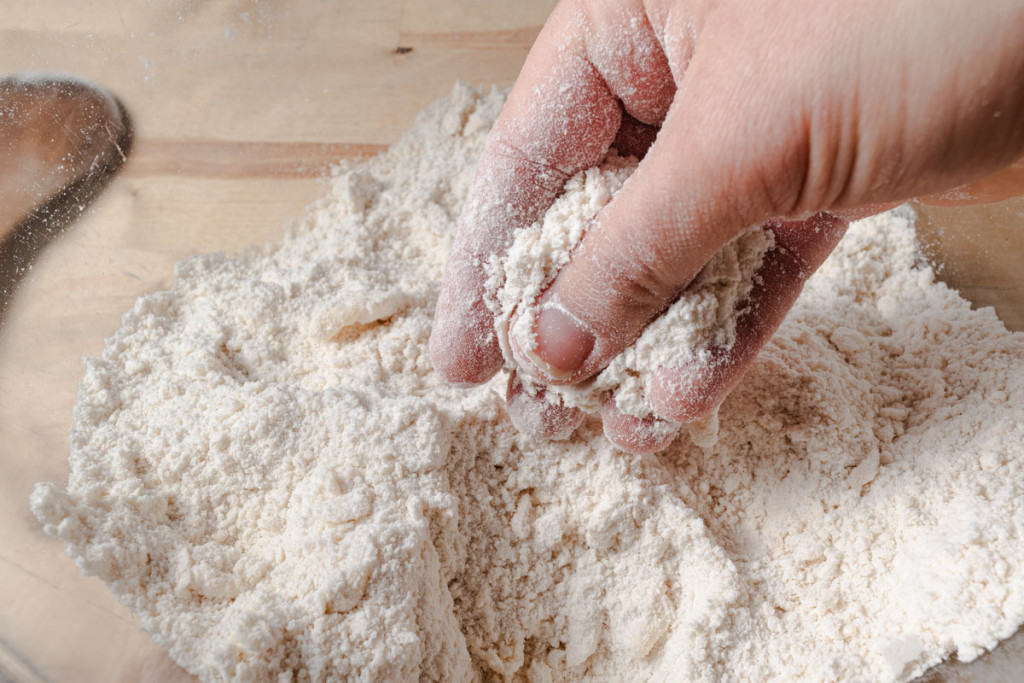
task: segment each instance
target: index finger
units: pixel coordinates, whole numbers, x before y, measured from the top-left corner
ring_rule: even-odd
[[[616,134],[621,120],[621,106],[587,56],[584,25],[570,2],[558,5],[539,35],[488,139],[460,219],[441,285],[430,342],[431,357],[436,370],[449,382],[478,383],[488,380],[502,366],[502,357],[494,327],[493,316],[485,303],[488,260],[506,253],[515,231],[537,221],[554,200],[569,177],[602,161]]]

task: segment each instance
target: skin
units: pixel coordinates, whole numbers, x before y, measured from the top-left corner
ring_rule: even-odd
[[[521,371],[550,384],[580,382],[600,371],[670,305],[715,252],[745,227],[756,224],[774,232],[778,247],[767,256],[732,350],[719,349],[711,367],[660,367],[649,380],[655,414],[642,420],[618,412],[611,400],[602,413],[607,436],[628,451],[653,452],[671,440],[651,437],[650,425],[661,418],[685,422],[707,415],[725,398],[781,322],[806,281],[841,239],[847,219],[862,217],[915,197],[944,204],[997,201],[1024,192],[1024,0],[994,0],[983,7],[965,0],[863,0],[828,3],[809,0],[564,0],[553,12],[534,45],[490,137],[453,244],[436,312],[430,348],[435,367],[449,382],[485,382],[503,365],[490,314],[484,303],[485,262],[508,248],[514,232],[541,217],[570,175],[599,163],[611,145],[643,157],[639,168],[614,200],[600,213],[571,260],[540,299],[535,353],[517,339],[510,340]],[[545,423],[567,424],[580,416],[554,405]],[[509,392],[519,406],[531,398]]]

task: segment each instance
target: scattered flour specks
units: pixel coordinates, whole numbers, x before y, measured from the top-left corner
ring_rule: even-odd
[[[658,456],[632,456],[615,450],[590,421],[565,442],[537,445],[509,425],[497,383],[472,389],[449,388],[431,370],[427,350],[432,311],[451,233],[484,140],[504,97],[461,87],[420,116],[415,128],[384,155],[338,169],[330,192],[282,242],[231,255],[201,256],[178,265],[173,289],[140,298],[99,358],[88,361],[75,413],[67,486],[40,484],[32,495],[32,511],[86,573],[99,576],[182,666],[210,681],[456,680],[908,680],[948,657],[971,660],[1014,632],[1024,615],[1024,335],[1008,333],[990,309],[976,310],[934,278],[915,245],[911,213],[905,208],[854,225],[747,376],[722,406],[718,441],[701,448],[683,438]]]

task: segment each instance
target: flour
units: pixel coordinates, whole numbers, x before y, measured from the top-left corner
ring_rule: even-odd
[[[624,454],[606,441],[596,420],[587,420],[568,441],[538,444],[517,433],[505,416],[500,379],[473,389],[449,387],[432,371],[427,350],[433,307],[451,234],[487,133],[504,97],[461,87],[426,111],[401,141],[378,158],[339,167],[328,194],[281,243],[180,263],[171,290],[140,298],[98,359],[88,360],[76,410],[67,485],[40,484],[32,495],[32,511],[86,573],[100,577],[176,661],[205,680],[471,680],[499,676],[532,680],[909,680],[947,657],[971,660],[1014,632],[1024,615],[1024,336],[1007,332],[989,308],[977,311],[934,278],[914,243],[911,213],[906,208],[852,225],[836,252],[810,282],[789,317],[721,409],[718,442],[700,447],[683,438],[655,457]]]
[[[580,385],[556,385],[545,387],[546,392],[560,397],[563,403],[597,415],[606,398],[614,394],[617,406],[625,413],[643,418],[653,413],[646,382],[658,367],[679,367],[688,362],[709,360],[712,349],[730,349],[735,340],[736,323],[766,252],[774,245],[773,234],[756,226],[741,233],[715,255],[675,303],[643,331],[639,338],[611,361],[593,380]],[[537,299],[571,257],[596,215],[622,187],[638,164],[636,158],[622,158],[613,151],[601,166],[580,173],[568,181],[562,194],[538,223],[519,231],[507,253],[488,262],[488,305],[495,317],[495,328],[507,366],[515,368],[521,365],[509,337],[515,337],[521,350],[533,352],[536,348]],[[538,388],[525,373],[521,381],[536,392]]]

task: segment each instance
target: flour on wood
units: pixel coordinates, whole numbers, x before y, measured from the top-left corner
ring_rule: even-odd
[[[420,116],[413,130],[382,156],[337,168],[329,192],[280,243],[189,259],[178,266],[172,289],[140,298],[98,359],[89,359],[76,406],[67,484],[39,484],[30,501],[35,515],[86,573],[100,577],[178,663],[207,681],[334,680],[474,680],[496,676],[534,680],[908,680],[945,658],[973,659],[1015,631],[1024,613],[1024,335],[1008,333],[990,309],[976,310],[935,278],[914,242],[912,213],[904,208],[853,225],[833,256],[813,278],[780,330],[721,408],[717,442],[680,439],[657,457],[618,452],[589,420],[567,441],[539,445],[518,434],[505,415],[499,380],[473,389],[449,387],[431,369],[427,348],[434,303],[451,235],[487,132],[501,107],[504,94],[460,87]],[[627,172],[623,161],[573,180],[584,197],[600,183],[611,193]],[[731,301],[742,299],[742,256],[727,267]],[[771,246],[752,236],[733,247],[753,257]]]

